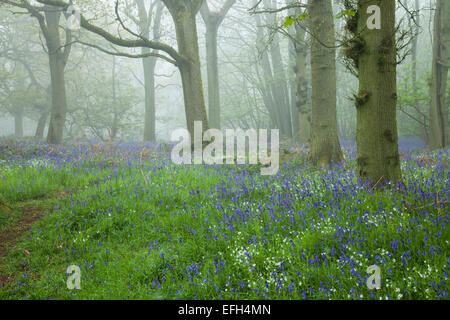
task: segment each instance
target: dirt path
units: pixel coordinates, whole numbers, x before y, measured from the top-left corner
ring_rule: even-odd
[[[36,222],[44,217],[48,212],[44,209],[40,207],[36,206],[27,206],[20,208],[22,214],[18,222],[8,228],[2,232],[0,232],[0,265],[2,265],[4,257],[12,250],[14,250],[14,246],[19,238],[21,238]],[[7,282],[13,281],[13,278],[5,274],[0,269],[0,287],[4,286]],[[28,251],[24,249],[18,249],[23,251],[25,255],[29,255]]]
[[[22,213],[19,221],[0,232],[0,267],[3,265],[3,260],[6,255],[13,250],[22,251],[26,255],[31,254],[25,249],[19,248],[15,248],[15,245],[18,239],[28,232],[36,222],[43,218],[51,212],[51,210],[35,205],[25,205],[19,209]],[[11,276],[4,273],[0,268],[0,288],[4,286],[5,284],[14,280]],[[53,199],[60,199],[65,197],[69,194],[66,192],[60,192],[52,195]]]

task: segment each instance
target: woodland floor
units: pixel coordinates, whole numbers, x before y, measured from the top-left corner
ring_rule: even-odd
[[[22,252],[25,256],[29,256],[31,254],[28,250],[16,247],[17,241],[25,235],[32,228],[35,223],[43,218],[50,213],[55,200],[58,200],[65,197],[70,193],[66,192],[59,192],[51,195],[52,199],[37,199],[16,204],[17,209],[16,209],[11,222],[7,225],[3,225],[0,231],[0,287],[2,287],[9,283],[13,282],[15,277],[19,271],[6,273],[3,269],[3,260],[7,254],[13,251],[17,251]]]
[[[432,153],[424,151],[402,151],[403,186],[375,189],[358,181],[353,149],[346,148],[345,162],[335,167],[324,169],[314,168],[304,159],[304,150],[290,150],[291,159],[284,159],[277,176],[260,176],[260,166],[175,166],[150,146],[128,144],[111,147],[74,146],[55,148],[42,145],[9,143],[0,147],[0,196],[13,210],[9,213],[0,213],[0,299],[377,299],[448,299],[450,262],[449,200],[450,196],[449,150]],[[66,287],[68,265],[80,266],[82,289],[73,291]],[[377,265],[381,268],[382,285],[380,290],[371,290],[365,285],[368,278],[367,267]]]

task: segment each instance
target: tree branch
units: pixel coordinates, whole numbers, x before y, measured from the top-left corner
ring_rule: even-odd
[[[77,43],[90,47],[94,48],[102,52],[110,55],[117,56],[132,58],[138,59],[143,58],[152,57],[156,57],[164,60],[176,66],[177,66],[177,61],[171,59],[161,54],[155,53],[157,52],[152,52],[141,54],[131,54],[123,52],[116,52],[110,51],[101,47],[97,45],[85,42],[78,40],[76,40],[71,43]]]
[[[163,51],[169,55],[173,60],[177,62],[176,65],[178,65],[187,61],[187,59],[178,53],[175,49],[168,45],[160,42],[155,41],[151,41],[145,38],[141,38],[133,40],[129,39],[124,39],[113,35],[100,27],[96,26],[92,24],[80,13],[80,23],[81,27],[87,30],[100,36],[106,40],[118,46],[128,48],[134,48],[145,47],[157,50]],[[69,4],[63,1],[59,0],[35,0],[40,3],[60,7],[66,10],[69,6]],[[173,61],[168,59],[165,57],[165,61]]]

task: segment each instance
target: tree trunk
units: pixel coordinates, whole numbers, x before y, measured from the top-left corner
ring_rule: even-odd
[[[217,44],[218,24],[217,19],[210,18],[210,22],[206,24],[206,30],[207,28],[206,37],[207,65],[208,83],[208,96],[209,118],[211,128],[219,129],[221,128],[220,113],[220,101],[219,80],[218,61]]]
[[[296,43],[292,39],[289,43],[289,54],[290,66],[295,78],[293,81],[290,81],[290,104],[289,102],[291,116],[292,126],[292,134],[295,139],[298,139],[299,131],[299,110],[296,105],[297,95],[297,66]],[[295,28],[290,28],[289,32],[292,38],[296,38]]]
[[[418,12],[419,8],[419,0],[415,0],[415,7],[414,9],[416,12],[414,16],[416,24],[414,27],[415,31],[415,34],[412,40],[411,47],[412,69],[412,81],[413,89],[416,90],[417,84],[417,58],[418,44],[420,28],[420,13]],[[416,102],[416,106],[418,104],[417,100]]]
[[[271,47],[271,54],[273,71],[275,82],[273,85],[273,95],[275,99],[277,108],[279,110],[281,130],[282,134],[286,137],[291,138],[293,137],[292,131],[291,114],[289,103],[289,96],[287,86],[286,75],[282,60],[281,51],[279,41],[279,37],[275,35],[270,47]]]
[[[143,141],[156,141],[156,101],[155,78],[155,71],[157,60],[155,57],[148,57],[142,59],[144,74],[145,100],[144,132]],[[150,26],[153,19],[151,16],[152,12],[148,13],[145,4],[143,0],[135,0],[138,8],[140,33],[143,37],[148,38],[150,37]],[[161,3],[158,3],[156,12],[154,17],[153,28],[153,37],[157,42],[160,37],[160,26],[163,8]],[[143,47],[141,50],[142,54],[146,54],[151,52],[150,48]]]
[[[338,137],[337,122],[336,97],[336,49],[330,47],[335,47],[335,38],[333,17],[331,0],[309,0],[308,4],[310,17],[310,29],[313,36],[311,47],[312,96],[312,109],[311,142],[310,157],[313,162],[324,167],[343,160],[342,153]]]
[[[39,141],[43,141],[44,137],[44,133],[48,118],[50,113],[49,106],[51,106],[51,93],[52,87],[51,89],[51,84],[49,84],[46,91],[46,104],[40,105],[42,104],[36,104],[35,107],[39,110],[41,115],[40,116],[38,120],[38,122],[35,133],[35,139]]]
[[[144,72],[145,99],[145,112],[144,135],[144,141],[156,141],[156,99],[155,80],[155,76],[156,58],[151,57],[142,59]],[[143,47],[142,53],[145,53],[151,51]]]
[[[35,136],[36,140],[42,141],[43,140],[45,128],[47,120],[49,113],[48,111],[43,111],[40,116],[38,122],[36,129]]]
[[[116,83],[116,60],[114,55],[112,58],[112,107],[113,117],[110,134],[110,141],[113,142],[117,137],[119,129],[119,120],[117,108],[117,104]]]
[[[21,107],[19,111],[18,109],[14,114],[15,126],[15,137],[21,138],[24,136],[23,127],[23,110]]]
[[[47,24],[47,34],[46,38],[48,51],[51,80],[51,88],[52,99],[51,116],[47,139],[48,144],[62,144],[63,140],[63,134],[67,111],[67,107],[65,81],[64,71],[66,62],[62,49],[59,28],[59,23],[61,15],[61,12],[54,8],[45,11],[45,16]]]
[[[448,129],[448,110],[446,102],[448,70],[450,63],[450,2],[447,0],[438,0],[436,4],[434,27],[433,59],[432,66],[431,102],[430,113],[430,142],[429,146],[431,150],[446,148],[448,141],[447,131]]]
[[[293,126],[295,136],[300,145],[305,145],[309,143],[311,126],[310,123],[310,105],[308,104],[307,75],[306,71],[307,65],[307,53],[308,49],[306,43],[304,42],[306,33],[304,29],[299,26],[297,21],[295,25],[295,32],[293,35],[296,41],[292,41],[293,45],[295,66],[294,68],[295,74],[295,81],[293,90],[295,95],[293,99],[295,113],[293,113]],[[294,120],[296,116],[296,122]]]
[[[206,49],[207,57],[206,55],[208,82],[208,100],[209,122],[211,127],[217,129],[221,129],[221,121],[220,117],[221,111],[219,81],[219,75],[217,45],[218,40],[217,39],[219,28],[228,12],[237,0],[226,0],[218,13],[210,12],[207,1],[205,0],[200,10],[200,12],[205,23],[206,29]]]
[[[173,18],[175,26],[179,54],[187,59],[179,63],[179,67],[182,81],[184,97],[187,128],[192,137],[194,137],[194,121],[201,121],[203,126],[203,132],[209,129],[203,90],[201,73],[198,40],[198,35],[196,23],[196,16],[202,4],[203,0],[193,0],[180,2],[177,0],[163,0],[167,7]]]
[[[381,12],[382,29],[367,30],[366,24],[369,17],[367,10],[370,3],[360,0],[358,7],[358,32],[361,37],[361,42],[364,47],[359,53],[358,63],[359,73],[359,92],[355,98],[357,111],[357,159],[359,175],[362,179],[368,179],[378,186],[390,182],[395,183],[401,181],[401,172],[398,148],[398,139],[396,113],[397,94],[396,71],[397,62],[396,55],[395,12],[396,0],[383,0],[378,2]]]
[[[263,27],[261,23],[260,15],[256,14],[255,18],[257,26],[257,37],[256,42],[257,49],[261,57],[261,66],[262,72],[261,87],[261,91],[265,106],[269,113],[270,118],[272,123],[277,129],[281,129],[281,125],[280,121],[279,111],[277,108],[273,94],[272,86],[275,81],[273,75],[270,63],[269,56],[265,48],[264,41],[264,31]]]
[[[420,4],[419,0],[415,0],[414,9],[415,12],[414,15],[415,22],[414,27],[414,35],[411,42],[411,50],[412,72],[412,87],[414,93],[418,90],[417,81],[417,77],[418,71],[417,73],[418,51],[418,43],[420,31]],[[426,117],[423,118],[423,124],[419,124],[421,132],[421,136],[424,142],[427,144],[429,143],[427,123]],[[420,110],[420,103],[416,96],[414,103],[415,110]],[[417,116],[421,117],[422,115],[418,113]]]

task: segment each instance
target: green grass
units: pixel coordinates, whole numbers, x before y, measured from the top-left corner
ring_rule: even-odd
[[[73,164],[40,166],[25,166],[12,163],[0,170],[0,195],[16,209],[12,215],[0,217],[0,231],[18,219],[18,207],[30,201],[46,204],[51,213],[36,224],[30,233],[25,235],[16,246],[30,251],[29,257],[19,250],[11,252],[0,267],[4,274],[16,274],[16,281],[0,289],[0,299],[160,299],[381,299],[389,298],[424,299],[448,298],[449,245],[450,236],[445,206],[433,198],[448,198],[448,175],[442,168],[413,166],[409,170],[404,163],[405,181],[412,189],[404,192],[370,190],[357,185],[354,172],[347,169],[319,171],[304,166],[283,168],[277,177],[262,177],[257,174],[243,174],[240,168],[228,167],[219,168],[198,166],[182,167],[150,163],[112,163],[99,159]],[[373,291],[366,288],[367,267],[376,263],[382,271],[382,289]],[[80,265],[82,290],[69,290],[66,286],[68,265]],[[72,191],[68,198],[52,199],[52,194],[60,191]],[[393,248],[394,241],[398,241],[398,248]]]

